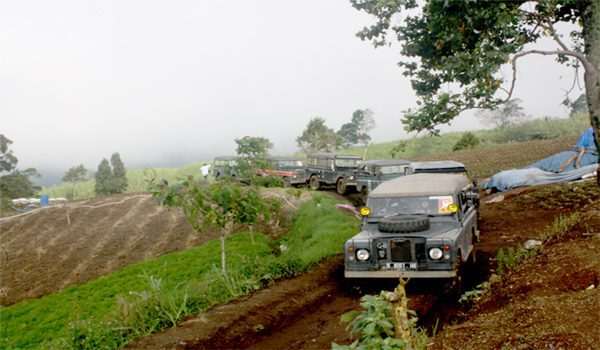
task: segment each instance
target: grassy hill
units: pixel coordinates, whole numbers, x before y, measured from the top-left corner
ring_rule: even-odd
[[[535,140],[548,140],[562,138],[575,138],[589,126],[589,119],[584,114],[573,118],[563,119],[536,119],[517,125],[505,128],[498,128],[486,130],[471,131],[481,142],[477,149],[488,149],[492,151],[499,145],[508,143],[523,142]],[[369,146],[367,153],[367,159],[392,159],[392,149],[402,141],[405,145],[404,151],[397,154],[395,158],[406,159],[424,159],[422,157],[442,155],[447,156],[451,154],[454,146],[465,132],[452,132],[436,136],[421,136],[406,140],[380,143],[375,143]],[[362,156],[365,148],[357,147],[339,151],[343,153],[354,154]]]
[[[169,183],[188,176],[199,176],[200,172],[200,167],[206,163],[200,162],[196,162],[184,166],[180,168],[159,168],[137,169],[127,169],[128,187],[127,192],[147,192],[147,180],[153,177],[166,179]],[[57,185],[42,188],[41,193],[47,194],[51,197],[66,197],[72,192],[74,195],[74,199],[87,199],[95,197],[94,187],[95,181],[92,179],[87,181],[75,184],[75,185],[64,183]]]

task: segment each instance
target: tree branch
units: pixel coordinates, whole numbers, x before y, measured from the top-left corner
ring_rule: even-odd
[[[532,49],[515,54],[511,61],[513,73],[513,76],[510,88],[505,102],[511,99],[514,89],[516,82],[517,76],[517,72],[516,61],[520,58],[529,55],[533,54],[544,55],[563,55],[573,57],[577,59],[581,62],[584,67],[586,71],[596,71],[595,67],[589,62],[585,56],[581,53],[569,50],[557,50],[549,51],[534,49]]]

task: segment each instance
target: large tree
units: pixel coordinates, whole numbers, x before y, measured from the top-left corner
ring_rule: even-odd
[[[31,178],[40,176],[36,169],[31,168],[23,170],[17,170],[18,159],[10,148],[12,141],[2,134],[0,134],[0,208],[7,207],[10,203],[10,199],[22,197],[32,197],[41,188],[34,184]]]
[[[426,130],[437,133],[436,126],[449,122],[464,110],[475,108],[489,109],[511,99],[515,88],[519,61],[528,56],[535,55],[555,56],[558,62],[572,66],[576,70],[583,69],[590,120],[596,132],[596,145],[600,146],[600,0],[538,0],[534,1],[516,0],[497,1],[477,0],[468,1],[462,0],[350,0],[353,6],[375,16],[377,21],[357,34],[364,40],[370,40],[377,46],[389,44],[391,39],[400,41],[403,60],[400,64],[409,78],[417,95],[419,108],[406,111],[403,120],[408,131]],[[577,28],[568,33],[570,40],[556,29],[558,23],[571,23]],[[533,45],[546,37],[552,39],[557,47],[547,50]],[[503,64],[511,64],[513,75],[505,82],[499,72]]]
[[[112,167],[111,190],[112,193],[122,193],[126,191],[128,186],[128,181],[125,166],[121,158],[119,153],[113,153],[111,157],[110,162]]]
[[[12,143],[13,142],[4,135],[5,134],[0,134],[0,172],[9,172],[13,170],[16,166],[18,161],[12,150],[9,148]]]
[[[95,174],[95,191],[96,195],[108,195],[112,193],[112,170],[110,166],[109,161],[104,157],[100,163],[99,163],[97,171]]]
[[[261,137],[244,136],[244,137],[235,140],[237,147],[236,151],[240,158],[238,162],[238,166],[241,172],[248,176],[253,176],[258,168],[262,168],[266,167],[266,158],[270,150],[273,146],[272,142],[267,138]]]
[[[304,152],[309,153],[322,151],[329,152],[333,151],[338,148],[339,139],[335,131],[327,126],[324,118],[316,117],[311,119],[301,135],[296,140],[298,145]]]
[[[343,146],[346,147],[359,144],[368,145],[371,140],[370,132],[375,126],[375,122],[373,116],[373,112],[369,109],[358,109],[353,112],[351,121],[342,125],[340,129],[337,133],[341,140]]]
[[[87,180],[88,171],[83,164],[79,164],[81,165],[70,167],[72,168],[68,169],[62,179],[62,181],[71,184],[71,191],[68,195],[69,199],[74,199],[75,195],[75,187],[77,183]]]
[[[477,112],[477,117],[481,119],[484,124],[488,124],[500,128],[504,128],[518,123],[526,119],[527,116],[521,104],[521,100],[517,98],[516,99],[512,99],[504,103],[492,110],[482,110]]]

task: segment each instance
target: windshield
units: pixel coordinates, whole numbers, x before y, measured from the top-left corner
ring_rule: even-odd
[[[358,165],[359,161],[359,159],[336,159],[335,161],[335,165],[338,167],[355,167]]]
[[[390,166],[380,167],[378,171],[382,174],[384,175],[395,174],[405,174],[405,173],[407,166],[405,165],[399,165],[397,166]]]
[[[403,214],[416,214],[439,215],[452,214],[448,207],[454,203],[452,196],[430,196],[428,197],[410,197],[388,198],[369,198],[367,205],[371,210],[371,217],[385,217]]]
[[[303,162],[298,160],[284,160],[282,161],[278,161],[277,163],[278,167],[283,168],[296,168],[303,167]]]

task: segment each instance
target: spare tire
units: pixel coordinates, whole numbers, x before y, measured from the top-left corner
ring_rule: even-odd
[[[378,225],[379,231],[386,233],[406,233],[426,231],[430,228],[430,221],[428,217],[424,215],[399,215],[386,218],[381,220]]]

